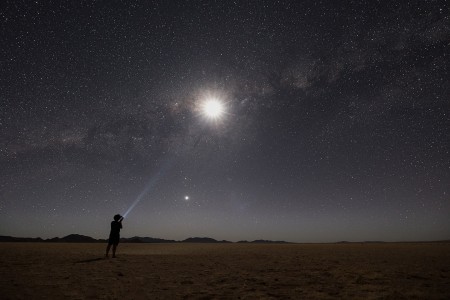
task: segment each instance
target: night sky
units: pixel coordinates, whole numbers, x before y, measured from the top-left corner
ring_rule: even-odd
[[[124,221],[123,237],[146,236],[180,240],[194,235],[234,241],[264,239],[310,242],[361,241],[372,240],[397,241],[441,240],[450,238],[450,67],[450,6],[448,1],[84,1],[7,1],[0,5],[0,235],[47,238],[75,233],[107,239],[113,214],[123,214],[142,193],[142,197]],[[202,108],[207,99],[215,99],[223,105],[223,115],[209,119]]]

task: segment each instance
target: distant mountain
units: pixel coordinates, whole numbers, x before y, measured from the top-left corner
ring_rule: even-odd
[[[97,243],[100,241],[91,237],[82,235],[75,234],[71,234],[61,238],[56,237],[54,238],[45,240],[45,242],[54,242],[73,243]]]
[[[71,234],[61,238],[56,237],[48,239],[36,238],[26,238],[6,236],[0,236],[0,242],[35,242],[58,243],[104,243],[108,240],[102,239],[95,239],[91,237],[77,234]],[[122,238],[119,240],[123,243],[232,243],[232,242],[224,240],[219,241],[215,239],[207,237],[191,237],[181,241],[169,240],[158,238],[146,237],[142,237],[137,236],[129,238]],[[250,242],[246,241],[240,241],[236,243],[273,244],[286,244],[289,242],[281,241],[259,240],[255,240]]]
[[[365,241],[362,243],[385,243],[387,242],[381,241]]]
[[[381,241],[360,241],[356,242],[344,241],[338,241],[340,242],[335,242],[335,244],[374,244],[385,243],[387,242]]]
[[[175,243],[178,241],[173,240],[169,240],[157,238],[147,237],[142,237],[134,236],[136,237],[128,238],[121,238],[121,240],[120,241],[124,243]]]
[[[245,243],[262,244],[290,244],[290,242],[282,241],[263,240],[255,240],[250,242],[245,240],[241,241],[236,242],[238,243]]]
[[[191,237],[186,239],[180,242],[185,243],[232,243],[226,240],[218,241],[212,238],[204,237]]]
[[[18,237],[4,236],[0,236],[0,242],[48,242],[52,243],[56,242],[69,243],[95,243],[100,242],[105,240],[97,240],[91,237],[75,234],[71,234],[62,238],[57,237],[49,239],[45,239],[45,240],[39,237],[37,238],[24,238]]]
[[[37,238],[26,238],[7,236],[0,236],[0,242],[43,242],[44,240],[39,237]]]

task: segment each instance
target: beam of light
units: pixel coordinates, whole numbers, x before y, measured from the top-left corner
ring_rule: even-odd
[[[133,202],[126,212],[123,215],[124,219],[126,217],[151,189],[155,187],[155,186],[158,182],[167,172],[171,167],[173,165],[174,159],[172,158],[173,159],[168,159],[161,167],[156,174],[153,175],[150,179],[148,183],[142,191]]]

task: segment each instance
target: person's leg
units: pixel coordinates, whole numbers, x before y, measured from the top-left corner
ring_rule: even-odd
[[[113,258],[117,256],[115,254],[116,252],[117,244],[114,244],[113,247],[112,251],[113,257],[112,255]]]
[[[106,254],[105,257],[108,257],[111,246],[112,245],[108,243],[106,250]]]

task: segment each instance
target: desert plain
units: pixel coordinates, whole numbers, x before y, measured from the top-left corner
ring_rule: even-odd
[[[333,244],[189,244],[182,243],[166,244],[119,244],[116,258],[104,258],[105,244],[49,243],[0,243],[0,299],[7,299],[450,299],[450,243],[367,243]]]

